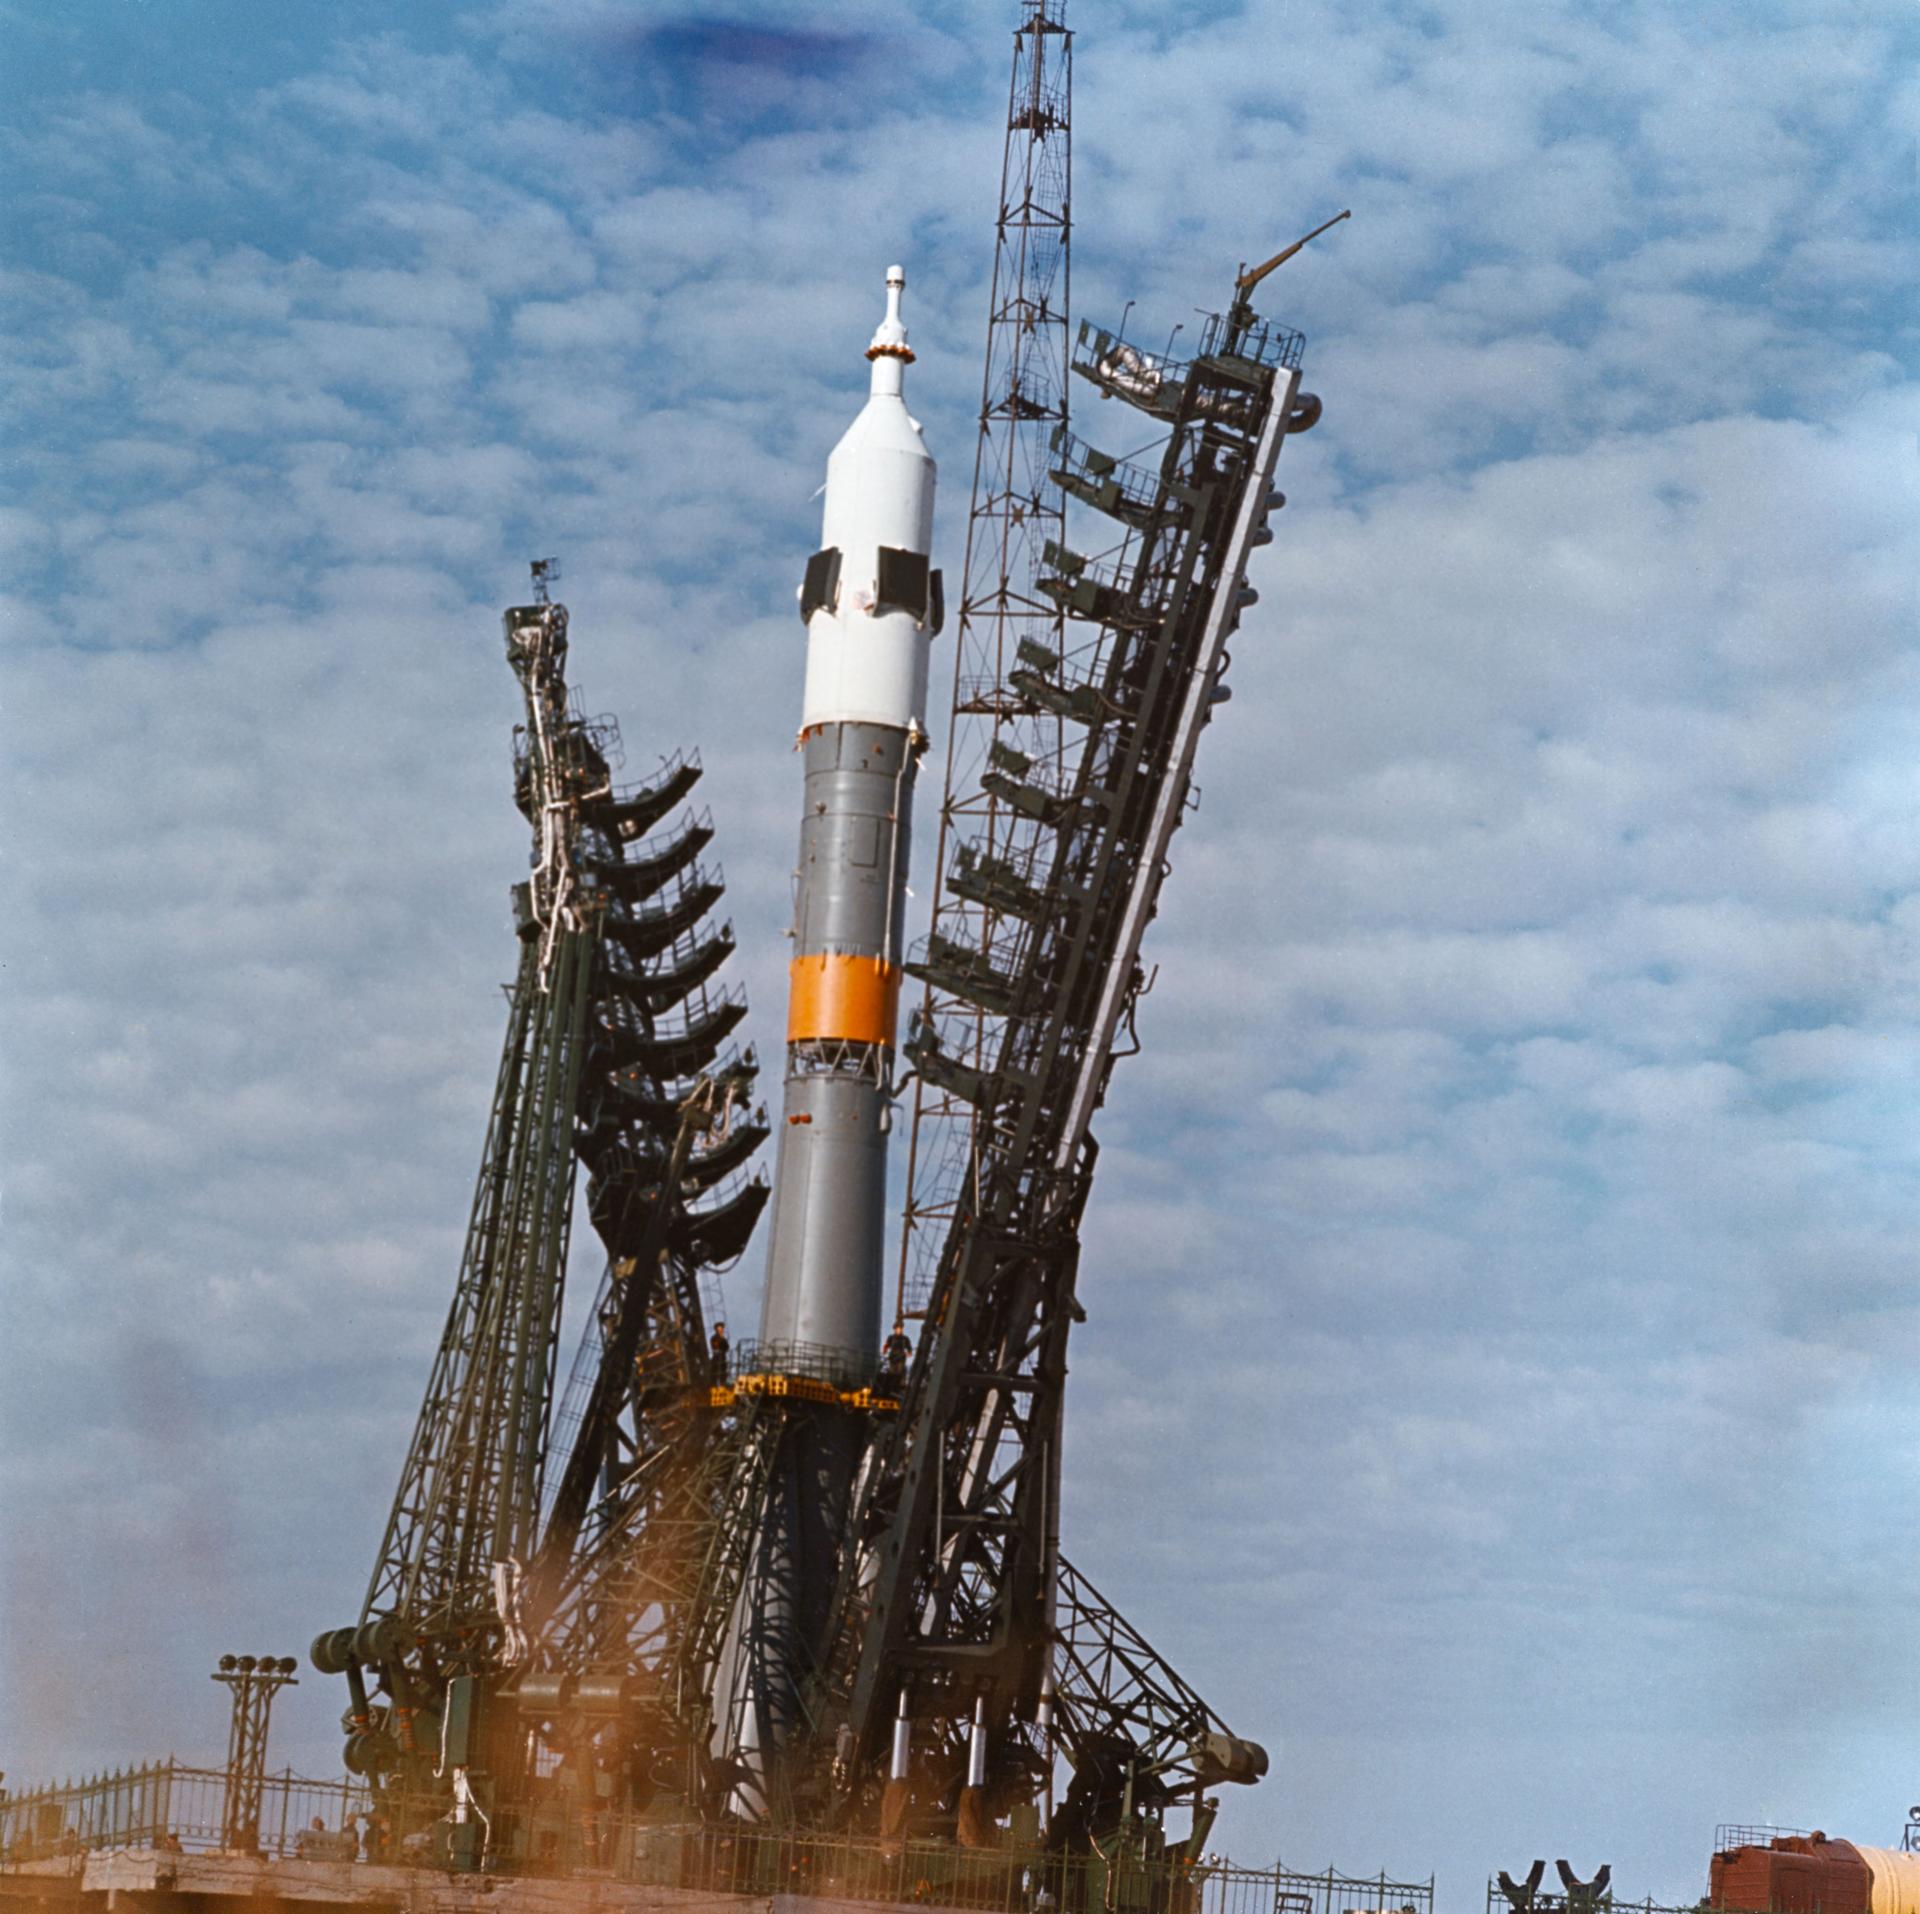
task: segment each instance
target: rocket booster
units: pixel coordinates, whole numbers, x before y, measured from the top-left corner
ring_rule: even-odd
[[[760,1328],[761,1366],[871,1377],[880,1345],[887,1131],[914,773],[926,743],[923,721],[930,643],[942,620],[940,577],[929,564],[936,467],[901,396],[912,355],[899,311],[905,273],[889,268],[887,310],[869,348],[870,396],[828,459],[821,547],[807,563],[798,599],[808,642],[800,734],[804,795],[794,899],[785,1082]],[[801,1720],[800,1684],[822,1650],[854,1476],[868,1433],[865,1419],[842,1406],[801,1401],[789,1406],[753,1551],[716,1681],[715,1753],[736,1767],[732,1810],[751,1820],[769,1812],[769,1766]]]
[[[828,459],[821,549],[808,561],[799,596],[808,645],[799,744],[804,760],[804,803],[795,894],[784,1100],[761,1324],[762,1342],[811,1344],[868,1365],[878,1352],[881,1314],[887,1101],[898,1008],[903,910],[915,770],[927,742],[924,724],[930,642],[944,617],[940,574],[929,565],[937,468],[903,399],[903,374],[914,359],[899,312],[905,272],[895,265],[887,272],[887,311],[865,355],[872,365],[869,398]]]

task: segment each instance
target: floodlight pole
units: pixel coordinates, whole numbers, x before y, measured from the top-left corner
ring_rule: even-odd
[[[232,1702],[221,1847],[228,1852],[253,1852],[258,1850],[270,1713],[273,1698],[283,1686],[295,1685],[293,1657],[223,1655],[212,1679],[229,1686]]]

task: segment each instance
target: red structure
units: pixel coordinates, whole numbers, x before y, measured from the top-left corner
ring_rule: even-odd
[[[1920,1855],[1833,1840],[1819,1832],[1777,1836],[1769,1843],[1725,1847],[1712,1856],[1709,1897],[1712,1906],[1747,1914],[1915,1914],[1920,1908]]]

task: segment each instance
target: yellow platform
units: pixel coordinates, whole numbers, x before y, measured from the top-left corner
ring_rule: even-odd
[[[744,1374],[725,1384],[709,1386],[706,1406],[716,1410],[732,1408],[743,1397],[770,1397],[813,1402],[867,1413],[898,1413],[900,1401],[869,1386],[851,1391],[820,1379],[774,1372]]]

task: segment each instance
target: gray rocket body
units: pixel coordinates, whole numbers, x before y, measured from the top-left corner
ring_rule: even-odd
[[[763,1342],[812,1345],[844,1356],[849,1373],[870,1367],[879,1347],[882,1301],[888,1116],[886,1047],[830,1036],[803,1036],[790,1043],[761,1326]],[[871,724],[834,724],[810,732],[804,741],[805,795],[792,934],[796,954],[867,958],[897,974],[916,750],[905,731]]]

